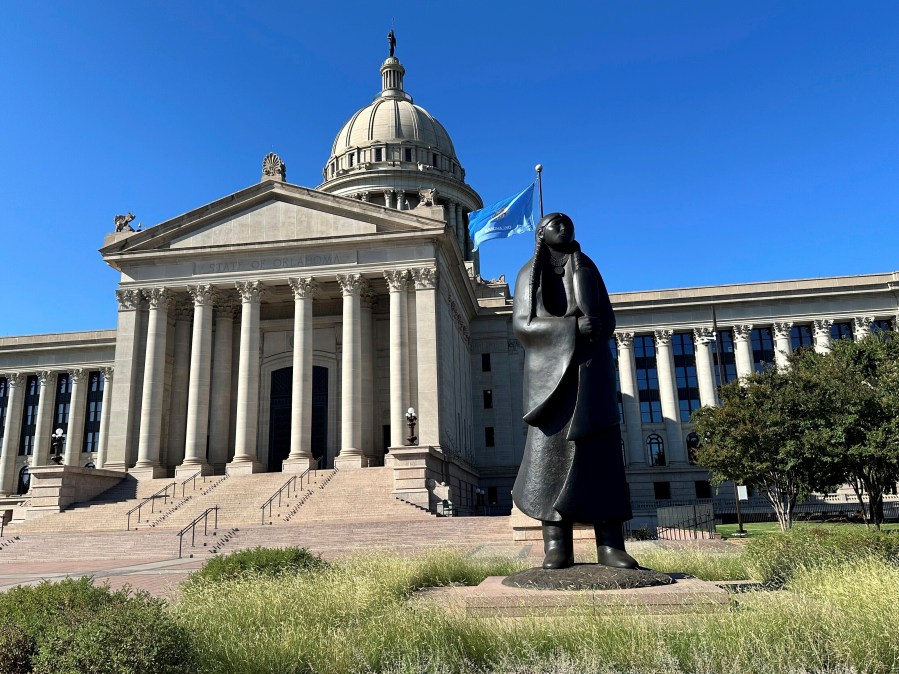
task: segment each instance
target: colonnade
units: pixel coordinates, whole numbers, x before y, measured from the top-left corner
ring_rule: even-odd
[[[653,333],[662,417],[666,438],[666,452],[672,464],[688,464],[688,457],[685,441],[685,431],[681,422],[672,339],[674,332],[670,329],[655,329]],[[633,464],[646,464],[644,431],[642,427],[638,379],[633,343],[636,332],[618,331],[615,335],[618,351],[618,363],[625,431],[626,446],[630,449],[629,462]],[[774,340],[775,366],[784,368],[792,351],[791,330],[795,323],[791,321],[778,321],[773,323],[759,324],[742,323],[722,328],[733,331],[734,359],[738,378],[755,372],[751,335],[754,328],[764,327],[771,328]],[[710,326],[693,327],[691,335],[694,346],[696,373],[700,402],[704,406],[717,404],[717,389],[713,345],[717,335]],[[822,354],[830,351],[832,342],[831,329],[834,321],[830,319],[816,319],[811,324],[815,350]],[[869,316],[853,317],[854,336],[858,340],[870,333],[874,318]]]
[[[175,465],[177,474],[209,473],[222,464],[228,473],[258,472],[262,467],[258,443],[261,385],[262,334],[260,316],[262,300],[273,285],[289,285],[294,299],[290,452],[282,469],[299,471],[311,466],[313,302],[327,284],[338,286],[342,300],[340,366],[340,448],[334,464],[342,468],[365,466],[373,432],[373,392],[374,370],[372,306],[376,298],[373,275],[350,273],[187,286],[188,303],[183,288],[118,289],[119,321],[116,349],[117,376],[113,388],[107,466],[160,477]],[[419,407],[421,444],[439,444],[439,408],[437,380],[436,311],[437,268],[432,267],[382,269],[390,300],[390,420],[392,445],[402,445],[406,408]],[[232,333],[239,312],[238,372],[232,373]],[[407,304],[414,298],[416,343],[411,344]],[[231,381],[236,381],[233,452],[231,456]],[[166,382],[171,386],[169,411],[162,409]],[[415,349],[416,372],[410,372],[410,349]],[[163,440],[164,416],[168,414],[168,436]],[[134,401],[139,401],[140,419],[134,419]],[[171,313],[176,317],[173,331],[169,330]],[[173,362],[167,366],[166,353],[173,353]],[[417,400],[410,394],[414,378]],[[175,345],[166,344],[173,334]]]

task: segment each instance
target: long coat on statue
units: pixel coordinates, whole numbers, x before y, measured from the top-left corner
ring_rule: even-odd
[[[615,320],[606,287],[594,262],[578,250],[569,256],[562,275],[555,273],[548,260],[539,264],[532,283],[533,260],[524,266],[517,276],[513,307],[513,329],[525,352],[523,393],[527,439],[523,458],[512,493],[516,506],[528,516],[542,521],[592,524],[604,521],[623,521],[632,518],[629,493],[624,470],[613,359],[609,343],[615,328]],[[580,335],[577,318],[586,315],[593,318],[593,335]]]

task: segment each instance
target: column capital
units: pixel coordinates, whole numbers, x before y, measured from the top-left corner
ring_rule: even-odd
[[[223,297],[219,296],[214,306],[214,314],[217,319],[235,319],[241,310],[240,303],[236,302],[235,298],[228,296]]]
[[[86,370],[81,368],[75,368],[66,370],[72,384],[81,383],[85,378],[86,374]]]
[[[775,338],[790,338],[791,334],[791,330],[793,325],[793,321],[782,321],[773,323],[773,330]]]
[[[100,371],[106,383],[111,382],[114,372],[114,366],[105,366],[100,368]]]
[[[7,385],[11,388],[16,388],[24,385],[27,380],[27,376],[25,373],[15,372],[10,372],[3,375],[7,381]]]
[[[371,309],[377,302],[377,294],[374,292],[370,283],[364,280],[364,285],[361,291],[361,304],[363,309]]]
[[[735,340],[745,340],[749,339],[753,328],[753,324],[740,324],[733,326],[734,336]]]
[[[55,371],[48,370],[45,370],[37,372],[37,376],[43,389],[50,379],[55,373]]]
[[[872,325],[875,317],[867,316],[858,316],[853,319],[854,328],[856,332],[861,332],[866,333],[871,331]]]
[[[359,296],[362,292],[365,283],[364,280],[360,274],[337,274],[337,281],[340,287],[342,295],[345,297],[350,296]]]
[[[143,297],[148,303],[149,308],[153,310],[160,309],[165,309],[169,308],[169,303],[173,298],[171,291],[164,287],[142,289],[141,293]]]
[[[306,299],[312,299],[317,293],[318,289],[318,285],[313,277],[289,277],[288,283],[294,295],[295,300]]]
[[[407,291],[410,274],[409,269],[386,269],[383,273],[388,285],[390,293]]]
[[[139,309],[142,301],[141,291],[138,289],[129,288],[127,289],[117,289],[115,293],[119,306],[119,311],[129,311]]]
[[[693,329],[694,340],[697,345],[708,345],[715,341],[716,335],[715,331],[710,327],[697,327]]]
[[[242,303],[260,303],[265,294],[267,289],[260,281],[246,281],[244,282],[236,282],[235,285],[241,298]]]
[[[188,286],[187,290],[195,306],[209,306],[214,303],[215,295],[215,289],[210,284],[199,284],[201,285]]]
[[[436,267],[420,267],[411,269],[411,273],[414,281],[416,290],[432,289],[436,289],[438,282],[438,272]]]
[[[813,322],[814,326],[814,330],[816,334],[825,334],[829,337],[833,323],[833,319],[815,319]]]
[[[631,348],[633,343],[634,336],[635,336],[634,332],[626,331],[616,331],[614,334],[618,348]]]
[[[673,331],[669,329],[659,329],[654,331],[654,335],[656,346],[670,346],[672,337],[673,335]]]

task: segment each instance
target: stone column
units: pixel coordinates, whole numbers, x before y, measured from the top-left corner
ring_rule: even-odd
[[[0,447],[0,496],[10,496],[16,491],[15,463],[19,447],[21,431],[21,425],[27,376],[20,373],[7,373],[6,377],[8,384],[8,394],[4,433]]]
[[[397,210],[404,210],[405,190],[397,190]]]
[[[108,416],[108,434],[105,459],[105,468],[124,470],[135,453],[135,449],[132,445],[132,429],[137,413],[133,402],[136,396],[137,367],[140,361],[139,349],[141,340],[138,332],[141,325],[138,315],[142,301],[140,291],[136,289],[120,289],[115,291],[119,306],[114,365],[116,376],[112,388],[110,406],[102,411]]]
[[[618,349],[618,363],[623,412],[626,432],[626,442],[629,465],[646,465],[646,457],[643,447],[641,417],[633,342],[634,332],[616,332],[615,336]]]
[[[281,467],[283,472],[302,472],[313,466],[314,460],[311,450],[312,403],[313,306],[314,299],[317,289],[316,283],[312,277],[288,278],[295,300],[293,354],[291,429],[290,454]]]
[[[788,321],[786,322],[775,322],[773,325],[773,330],[775,342],[775,362],[778,369],[786,369],[789,364],[789,357],[792,352],[791,330],[793,323]]]
[[[873,321],[873,317],[867,316],[854,317],[854,331],[853,331],[855,340],[858,341],[871,334]]]
[[[695,357],[701,404],[705,406],[713,406],[717,404],[717,396],[714,372],[714,360],[711,346],[716,336],[713,329],[706,327],[696,327],[694,331]]]
[[[178,298],[174,305],[175,323],[173,342],[174,340],[168,435],[168,444],[166,454],[167,466],[177,466],[184,460],[187,414],[187,405],[191,349],[191,322],[193,314],[193,304],[186,295]]]
[[[391,190],[384,190],[385,206],[392,209],[393,205],[392,197],[393,199],[393,194]]]
[[[391,446],[396,448],[405,444],[405,412],[411,404],[408,388],[408,336],[406,302],[409,271],[404,269],[385,270],[384,275],[388,283],[390,300],[390,352],[389,356],[390,374],[390,410]]]
[[[95,464],[97,468],[104,468],[107,460],[109,428],[109,419],[111,415],[109,411],[112,397],[112,380],[114,369],[113,367],[102,367],[101,372],[104,379],[104,386],[100,414],[100,427],[97,448],[97,459]]]
[[[232,386],[233,330],[236,307],[230,298],[223,298],[222,303],[214,308],[215,324],[213,339],[213,366],[211,384],[211,393],[209,433],[209,462],[217,473],[223,472],[229,459]]]
[[[364,284],[360,274],[345,274],[336,276],[343,296],[343,315],[342,326],[343,344],[341,368],[341,447],[339,456],[335,458],[335,468],[350,469],[362,467],[364,462],[361,438],[361,297]]]
[[[375,457],[374,418],[374,402],[375,398],[374,383],[374,375],[373,320],[372,311],[377,299],[371,287],[370,283],[366,283],[361,294],[361,321],[360,325],[361,357],[362,426],[361,431],[363,453],[367,457]]]
[[[663,329],[655,331],[656,356],[658,377],[660,390],[660,399],[667,438],[666,454],[672,464],[683,463],[687,462],[679,410],[674,367],[673,352],[671,347],[672,331]]]
[[[57,373],[53,371],[40,371],[38,375],[40,390],[35,428],[34,447],[34,457],[32,465],[41,466],[49,464],[50,438],[54,431],[53,427],[53,409],[55,400],[57,380]]]
[[[68,424],[65,445],[65,465],[78,466],[80,462],[84,438],[85,405],[87,400],[85,382],[86,384],[86,372],[82,369],[73,369],[68,371],[71,384],[71,394]]]
[[[190,365],[184,462],[176,468],[176,479],[184,479],[199,471],[204,475],[211,474],[212,470],[207,461],[212,347],[212,322],[214,295],[214,288],[210,285],[189,286],[188,290],[194,302],[194,316],[191,345],[191,361]]]
[[[754,372],[751,341],[751,332],[754,327],[750,324],[733,326],[735,349],[735,361],[738,378],[748,376]]]
[[[824,354],[831,351],[832,335],[831,330],[833,321],[829,319],[816,319],[814,322],[814,347],[816,352]]]
[[[436,267],[413,268],[412,273],[415,284],[417,373],[418,409],[418,445],[439,446],[439,412],[438,375],[437,289],[438,277]]]
[[[160,462],[163,412],[162,408],[165,383],[166,355],[166,339],[168,327],[168,306],[170,299],[170,292],[165,288],[152,288],[142,292],[148,304],[149,313],[142,393],[142,399],[137,463],[132,471],[142,477],[153,478],[163,477],[166,473]]]
[[[261,466],[257,454],[257,442],[260,372],[260,304],[266,288],[258,281],[240,282],[236,284],[242,302],[236,419],[235,440],[235,456],[225,469],[229,475],[259,472]]]

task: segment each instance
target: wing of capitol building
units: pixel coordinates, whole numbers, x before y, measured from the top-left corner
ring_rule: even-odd
[[[122,277],[108,300],[118,302],[117,329],[0,338],[0,512],[24,531],[72,527],[124,529],[127,511],[155,493],[171,497],[159,526],[181,527],[208,507],[220,506],[219,518],[245,524],[260,519],[260,507],[294,475],[294,490],[317,484],[308,501],[278,515],[316,519],[360,507],[402,519],[398,512],[508,516],[512,508],[510,493],[526,441],[521,401],[523,353],[511,330],[511,295],[505,279],[484,280],[467,234],[467,214],[484,204],[470,185],[447,130],[404,90],[404,66],[392,55],[381,65],[382,89],[371,103],[354,114],[338,131],[319,186],[313,189],[288,183],[285,163],[273,153],[263,159],[261,181],[157,225],[133,232],[125,216],[107,236],[99,253]],[[734,486],[710,486],[708,472],[691,462],[691,412],[715,401],[716,385],[783,359],[798,347],[828,351],[832,341],[895,328],[899,303],[899,273],[888,273],[612,294],[618,325],[615,337],[624,453],[636,521],[651,521],[658,506],[712,502],[719,512],[733,512]],[[77,507],[99,497],[97,508]]]

